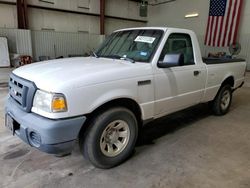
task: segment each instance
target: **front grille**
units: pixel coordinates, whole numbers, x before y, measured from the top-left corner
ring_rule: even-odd
[[[21,78],[13,74],[10,75],[9,86],[9,93],[11,97],[17,104],[20,107],[27,112],[30,112],[32,107],[33,98],[36,90],[36,87],[34,83]]]

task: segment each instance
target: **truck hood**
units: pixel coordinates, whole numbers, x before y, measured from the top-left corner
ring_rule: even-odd
[[[83,87],[91,85],[123,79],[127,79],[135,77],[139,77],[151,74],[152,72],[151,64],[147,63],[132,63],[128,61],[103,58],[87,57],[79,57],[75,58],[70,58],[53,60],[36,63],[29,65],[24,66],[17,69],[13,71],[14,74],[20,77],[30,81],[34,82],[39,89],[41,89],[52,92],[60,92],[64,87],[70,88]]]

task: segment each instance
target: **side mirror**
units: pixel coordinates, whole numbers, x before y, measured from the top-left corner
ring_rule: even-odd
[[[184,64],[184,56],[181,52],[180,54],[166,54],[164,57],[164,58],[162,62],[158,62],[158,64],[157,64],[159,68],[167,68],[171,67],[180,66]]]

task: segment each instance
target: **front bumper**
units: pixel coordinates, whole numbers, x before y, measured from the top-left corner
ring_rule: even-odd
[[[5,109],[6,115],[10,116],[13,120],[14,129],[13,133],[23,140],[23,141],[32,146],[38,149],[47,153],[54,154],[60,154],[69,153],[72,151],[74,144],[83,125],[86,120],[85,116],[78,117],[60,120],[53,120],[42,117],[33,113],[28,113],[19,108],[10,96],[7,100]]]

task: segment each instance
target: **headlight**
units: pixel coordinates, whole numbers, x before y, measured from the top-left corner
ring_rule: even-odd
[[[67,111],[66,99],[65,98],[63,94],[61,94],[49,93],[41,90],[37,90],[33,101],[33,111],[37,112],[41,111],[50,112],[48,113],[55,112],[63,112]]]

